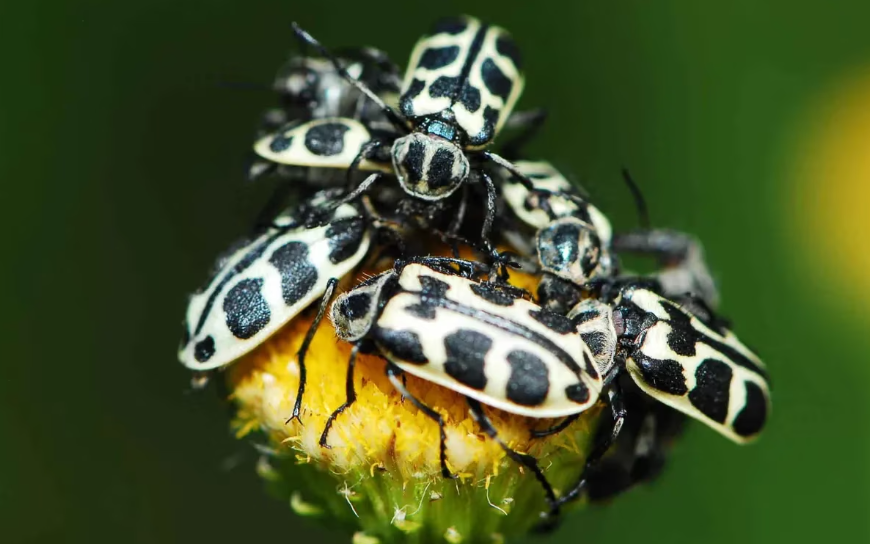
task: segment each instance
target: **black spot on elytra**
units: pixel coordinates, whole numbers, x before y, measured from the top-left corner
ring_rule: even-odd
[[[447,283],[431,276],[423,274],[419,274],[418,279],[421,285],[421,297],[424,302],[428,302],[445,298],[446,294],[450,287]]]
[[[344,135],[349,130],[348,126],[338,123],[323,123],[310,128],[305,135],[305,146],[311,153],[321,156],[332,156],[341,154],[344,148]]]
[[[423,179],[424,171],[423,166],[425,155],[425,147],[423,143],[417,140],[412,140],[408,146],[406,154],[401,163],[402,168],[407,182],[414,184],[418,183]]]
[[[609,345],[608,336],[604,333],[600,331],[592,331],[592,332],[581,333],[581,337],[584,342],[590,349],[595,356],[599,356],[605,353]]]
[[[699,333],[699,341],[710,346],[721,353],[730,363],[747,369],[757,374],[767,380],[767,374],[766,370],[729,345]]]
[[[671,330],[667,336],[667,343],[669,348],[677,354],[690,357],[696,355],[696,343],[703,335],[691,325],[690,316],[670,302],[660,301],[662,306],[670,316],[668,321],[671,326]]]
[[[492,346],[492,340],[485,335],[476,331],[465,329],[461,329],[446,336],[444,342],[446,353],[446,360],[444,364],[444,369],[447,374],[466,386],[480,390],[485,388],[487,381],[485,373],[485,356]]]
[[[237,338],[246,339],[250,338],[260,331],[269,323],[271,316],[270,308],[261,291],[264,282],[261,278],[241,280],[226,293],[222,304],[227,326],[232,334]]]
[[[407,90],[401,95],[399,106],[403,115],[407,117],[414,117],[413,99],[421,93],[425,87],[425,81],[418,79],[413,79]]]
[[[681,396],[685,395],[688,391],[685,377],[683,374],[683,368],[678,362],[671,360],[658,360],[647,357],[642,354],[638,354],[635,359],[640,370],[645,383],[658,390],[669,394]]]
[[[684,310],[667,301],[661,301],[661,305],[669,315],[669,321],[672,329],[667,338],[668,347],[680,355],[694,356],[696,352],[696,343],[700,342],[706,344],[719,352],[731,363],[749,370],[767,379],[766,370],[731,346],[708,336],[695,328],[691,322],[691,315]],[[724,322],[718,318],[717,325],[721,327]]]
[[[223,276],[217,284],[213,288],[209,285],[211,292],[200,315],[193,333],[195,335],[199,335],[213,307],[217,300],[218,296],[222,293],[225,286],[260,258],[277,236],[281,236],[279,232],[266,239],[260,243],[255,245],[229,270],[224,273],[223,267],[225,266],[229,253],[223,258],[219,259],[219,267],[214,273],[215,279],[218,274],[223,273]]]
[[[269,149],[273,152],[278,153],[282,152],[288,149],[291,145],[293,140],[293,136],[286,137],[282,134],[277,134],[279,135],[274,136],[272,140],[269,145]]]
[[[360,292],[350,294],[342,299],[339,308],[339,313],[349,320],[357,320],[367,316],[372,304],[372,296],[368,293]]]
[[[433,25],[431,32],[433,34],[445,33],[451,35],[458,35],[465,31],[468,27],[468,22],[461,18],[451,17],[453,18],[445,18],[440,20]]]
[[[471,284],[471,290],[474,294],[490,303],[501,306],[511,306],[518,297],[515,293],[490,283]]]
[[[207,362],[215,353],[215,345],[213,337],[210,335],[195,344],[194,351],[194,356],[197,361],[201,363]]]
[[[501,34],[496,41],[496,49],[498,53],[510,59],[519,71],[522,67],[522,60],[520,52],[514,40],[509,35]]]
[[[469,135],[468,145],[473,146],[479,146],[484,145],[492,141],[495,135],[495,127],[498,123],[500,115],[500,110],[487,106],[486,106],[483,113],[484,121],[484,125],[480,132],[475,135]]]
[[[467,80],[462,87],[458,97],[458,102],[462,104],[465,109],[470,113],[474,113],[478,111],[481,105],[481,95],[480,90],[472,85]]]
[[[734,431],[741,436],[750,436],[756,434],[761,431],[766,421],[768,407],[766,398],[761,387],[753,382],[745,381],[746,397],[744,406],[736,417],[733,423]]]
[[[488,90],[493,94],[500,97],[503,100],[507,100],[513,86],[511,81],[491,59],[486,58],[481,66],[481,77]]]
[[[559,334],[567,334],[577,331],[573,321],[564,316],[549,311],[545,309],[540,310],[530,310],[529,315],[537,321],[549,329]]]
[[[586,404],[590,398],[590,393],[588,388],[583,382],[578,382],[568,386],[565,389],[566,397],[573,402],[580,404]]]
[[[431,189],[435,189],[447,187],[454,184],[453,173],[453,168],[456,158],[450,150],[441,148],[435,152],[429,164],[427,174],[428,184]]]
[[[441,76],[429,85],[429,93],[432,98],[447,97],[453,99],[459,94],[460,88],[460,81],[459,77]]]
[[[421,56],[417,66],[425,69],[432,70],[440,69],[453,63],[458,57],[460,49],[457,45],[440,47],[426,49]]]
[[[268,260],[281,274],[282,296],[288,306],[293,305],[311,292],[318,279],[318,271],[309,261],[308,257],[309,253],[307,245],[302,242],[292,241],[277,249]]]
[[[436,311],[435,306],[429,304],[417,303],[407,305],[404,309],[409,313],[419,318],[427,320],[433,320],[436,316]]]
[[[594,361],[588,352],[584,351],[583,354],[584,365],[584,369],[589,375],[595,379],[599,379],[599,374],[595,365]]]
[[[718,423],[724,423],[728,414],[731,381],[733,376],[733,372],[730,366],[723,362],[713,359],[705,359],[695,371],[696,385],[688,394],[689,401],[700,411]]]
[[[546,400],[549,390],[549,382],[548,369],[542,360],[532,353],[520,350],[514,350],[509,353],[506,358],[511,368],[511,373],[507,385],[507,396],[510,401],[523,406],[538,406]]]
[[[428,363],[428,360],[424,353],[423,348],[418,335],[412,331],[406,330],[397,330],[379,327],[376,327],[373,332],[373,336],[375,341],[396,358],[408,363],[420,365]]]
[[[361,218],[355,218],[351,219],[333,222],[326,231],[326,235],[329,245],[329,259],[334,265],[345,261],[351,257],[358,251],[364,237],[365,231],[365,221]]]

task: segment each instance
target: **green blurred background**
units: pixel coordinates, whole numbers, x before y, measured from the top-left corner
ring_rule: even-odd
[[[870,73],[870,4],[844,1],[673,1],[569,2],[225,1],[152,0],[55,2],[30,0],[0,6],[0,52],[3,80],[0,107],[0,171],[3,187],[3,352],[0,388],[0,540],[7,542],[137,542],[342,541],[342,537],[294,519],[287,505],[266,496],[253,470],[255,454],[228,432],[226,409],[213,392],[186,394],[188,374],[174,359],[186,293],[201,283],[214,255],[246,227],[270,188],[242,185],[243,159],[259,114],[274,98],[267,93],[224,89],[220,82],[267,83],[293,46],[288,23],[296,19],[328,45],[377,45],[402,63],[418,35],[438,16],[469,12],[511,29],[525,52],[527,83],[520,107],[546,106],[552,116],[529,155],[546,157],[582,181],[619,228],[633,227],[637,219],[618,172],[627,165],[646,191],[655,224],[693,231],[703,239],[723,293],[723,312],[733,318],[739,335],[762,353],[774,377],[774,414],[765,437],[754,446],[740,448],[695,424],[679,446],[667,473],[655,485],[571,518],[551,542],[768,543],[775,542],[870,541],[870,488],[868,364],[868,270],[848,270],[869,249],[868,178],[848,164],[827,172],[821,149],[842,149],[830,112],[841,87]],[[847,162],[870,156],[870,132],[852,127],[854,154],[841,154]],[[856,119],[849,107],[870,111],[869,84],[834,119]],[[822,217],[852,221],[837,231]]]

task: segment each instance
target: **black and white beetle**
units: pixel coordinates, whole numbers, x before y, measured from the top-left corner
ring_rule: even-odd
[[[366,256],[372,239],[371,224],[357,204],[341,203],[333,208],[319,225],[306,224],[298,218],[309,216],[308,208],[322,209],[325,196],[321,192],[294,211],[281,214],[267,230],[254,238],[235,245],[228,255],[218,261],[216,270],[205,287],[190,297],[184,323],[183,336],[178,354],[181,363],[194,371],[206,371],[228,365],[252,350],[315,301],[322,298],[321,309],[308,335],[312,337],[339,280],[354,270]],[[300,352],[300,387],[293,416],[298,418],[305,381],[304,352],[311,339],[307,337]]]
[[[502,180],[502,193],[504,200],[515,216],[527,227],[535,230],[534,248],[516,248],[522,251],[534,251],[539,266],[544,275],[538,289],[538,301],[553,312],[564,314],[581,300],[581,288],[593,279],[610,277],[616,270],[616,262],[611,250],[612,228],[608,219],[593,205],[580,195],[567,179],[547,162],[520,161],[516,163],[517,169],[529,178],[537,191],[531,191],[514,176]],[[521,244],[525,237],[521,235],[516,238]]]
[[[748,443],[760,433],[766,420],[770,403],[767,371],[759,358],[750,350],[711,312],[689,311],[690,301],[685,304],[670,299],[643,285],[630,285],[621,289],[614,310],[614,322],[620,345],[618,351],[635,383],[650,396],[704,423],[737,443]]]
[[[345,118],[330,118],[288,127],[258,141],[253,148],[261,158],[280,164],[376,171],[395,174],[405,194],[426,202],[437,202],[448,198],[461,187],[473,171],[478,174],[473,179],[482,181],[487,192],[485,224],[492,224],[495,212],[495,186],[481,166],[491,163],[512,173],[531,190],[537,190],[514,164],[500,156],[486,150],[509,117],[523,86],[518,48],[507,32],[501,28],[484,24],[475,18],[462,17],[444,20],[437,24],[432,34],[421,39],[413,51],[402,87],[398,113],[364,83],[351,76],[339,60],[306,32],[294,24],[296,35],[332,62],[338,74],[378,105],[393,126],[393,133],[375,134],[361,123]],[[487,252],[494,252],[486,236],[482,236]],[[367,185],[356,188],[357,192],[369,189]]]
[[[272,87],[279,96],[280,107],[266,111],[261,128],[264,136],[291,121],[335,117],[345,117],[362,120],[367,124],[388,123],[381,110],[356,88],[339,76],[330,61],[319,57],[295,55],[279,69]],[[335,52],[351,76],[363,82],[387,103],[397,103],[401,81],[397,67],[383,51],[369,47],[357,48],[348,48]]]
[[[627,414],[622,404],[618,378],[626,372],[639,389],[652,398],[693,418],[701,421],[736,443],[749,443],[761,433],[770,410],[770,397],[767,371],[758,357],[737,339],[727,326],[697,297],[673,300],[660,294],[661,285],[654,281],[637,278],[613,279],[609,287],[617,294],[602,294],[603,299],[612,301],[607,305],[591,310],[586,306],[589,300],[582,302],[567,315],[580,327],[586,321],[604,323],[599,312],[610,312],[614,336],[599,335],[598,340],[612,347],[615,353],[612,365],[603,372],[603,384],[612,401],[618,399],[614,428],[619,430]],[[586,469],[574,489],[559,499],[560,504],[576,499],[587,486],[587,477],[607,450],[617,433],[605,433],[604,438],[587,458]]]
[[[534,458],[511,450],[499,437],[483,410],[481,403],[513,413],[539,419],[578,415],[597,402],[602,384],[599,360],[612,362],[613,353],[601,354],[587,344],[581,331],[568,318],[550,312],[523,298],[526,293],[503,283],[482,280],[489,267],[464,260],[428,257],[397,264],[395,268],[372,278],[338,297],[332,306],[331,317],[338,337],[354,344],[348,367],[348,399],[330,417],[321,436],[321,444],[326,445],[329,430],[335,418],[355,400],[352,384],[356,356],[359,350],[373,351],[388,359],[387,371],[393,385],[441,427],[440,447],[442,471],[447,478],[451,476],[446,463],[446,446],[442,416],[409,394],[398,376],[406,372],[463,394],[468,400],[472,414],[487,434],[497,441],[511,458],[532,470],[543,486],[550,504],[557,510],[557,498]],[[591,320],[583,324],[586,332],[613,326]],[[561,424],[553,428],[535,432],[534,436],[543,436],[565,428]],[[601,319],[610,320],[610,314],[601,311]]]
[[[661,267],[654,276],[665,296],[682,296],[689,292],[712,308],[718,303],[718,291],[706,263],[702,246],[696,238],[680,231],[650,228],[644,201],[636,184],[625,169],[622,176],[636,198],[644,228],[614,234],[608,220],[596,207],[580,196],[570,183],[547,162],[518,162],[518,166],[542,192],[532,192],[512,177],[503,182],[503,198],[517,217],[528,226],[537,229],[534,248],[543,277],[537,289],[538,302],[555,312],[564,314],[579,301],[595,282],[608,282],[619,271],[618,254],[627,253],[650,255],[657,258]]]
[[[268,110],[263,116],[258,134],[258,141],[284,126],[284,134],[294,127],[300,127],[294,133],[305,133],[303,140],[312,143],[312,152],[316,155],[317,143],[335,137],[334,131],[330,131],[317,124],[309,127],[308,121],[332,118],[352,119],[361,123],[366,127],[364,142],[384,130],[392,132],[392,127],[380,107],[336,72],[332,62],[323,58],[300,55],[291,58],[278,72],[273,85],[281,100],[281,106]],[[340,61],[350,75],[364,83],[388,104],[397,104],[400,84],[398,69],[383,52],[374,48],[346,48],[338,52]],[[258,157],[250,164],[248,176],[251,180],[276,170],[284,177],[304,178],[306,182],[321,186],[341,184],[346,180],[344,175],[327,171],[335,162],[322,164],[315,159],[316,170],[305,171],[303,176],[295,175],[312,161],[305,159],[309,149],[295,150],[299,159],[295,165],[283,165]],[[305,127],[312,129],[309,135]]]

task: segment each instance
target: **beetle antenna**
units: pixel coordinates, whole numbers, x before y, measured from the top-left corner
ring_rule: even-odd
[[[648,208],[644,197],[639,187],[633,179],[627,168],[623,167],[622,172],[623,178],[633,197],[638,215],[640,224],[643,229],[649,230],[651,227],[651,223]]]
[[[409,129],[399,114],[372,91],[367,85],[350,75],[342,65],[338,58],[334,55],[306,31],[301,28],[296,22],[292,22],[292,27],[294,34],[301,43],[312,47],[321,55],[329,61],[335,68],[338,74],[350,84],[356,88],[376,104],[395,127],[402,132],[407,133]]]

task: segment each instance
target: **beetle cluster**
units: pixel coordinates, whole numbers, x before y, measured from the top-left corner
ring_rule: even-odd
[[[347,368],[347,401],[331,415],[319,443],[328,448],[330,426],[354,400],[353,374],[358,352],[382,355],[391,384],[441,427],[441,469],[450,478],[442,417],[408,392],[401,377],[405,372],[463,394],[479,427],[541,481],[552,515],[567,501],[583,495],[604,498],[655,475],[663,463],[665,446],[680,431],[685,415],[701,421],[736,443],[747,443],[762,431],[770,406],[767,372],[758,357],[735,337],[728,323],[714,312],[718,297],[697,239],[683,233],[649,228],[615,233],[606,216],[547,162],[521,160],[522,145],[544,120],[541,111],[513,111],[524,84],[518,47],[507,31],[467,16],[442,21],[414,47],[403,81],[395,64],[373,48],[349,49],[334,55],[295,24],[294,34],[317,55],[295,57],[279,73],[275,86],[283,103],[263,117],[249,177],[277,176],[301,203],[275,215],[269,211],[256,232],[221,258],[207,286],[189,299],[179,359],[197,373],[225,367],[243,356],[312,305],[319,309],[299,353],[300,380],[291,420],[300,418],[305,401],[305,356],[315,332],[327,315],[339,339],[353,345]],[[601,430],[574,489],[557,496],[534,457],[510,449],[487,417],[484,406],[538,419],[563,418],[555,426],[529,429],[536,438],[559,432],[590,407],[600,402],[609,405],[613,420]],[[656,274],[640,276],[621,269],[621,254],[652,255],[662,265]],[[510,269],[521,267],[539,276],[535,294],[509,284]],[[338,294],[338,284],[374,262],[384,271]],[[432,256],[424,240],[440,240],[453,249],[453,256]],[[515,133],[498,155],[490,149],[503,129]],[[469,245],[474,257],[460,259],[458,245]]]

